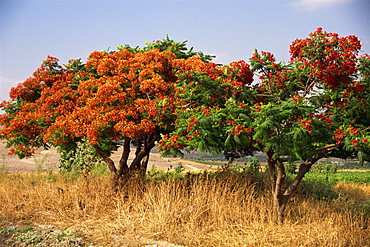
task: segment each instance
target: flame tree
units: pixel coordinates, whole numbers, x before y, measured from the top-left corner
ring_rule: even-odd
[[[370,57],[366,54],[359,57],[360,43],[356,36],[339,37],[336,33],[328,33],[319,28],[315,32],[311,33],[308,38],[295,40],[290,47],[291,58],[288,64],[278,63],[270,52],[255,52],[250,60],[251,70],[260,76],[259,81],[252,83],[252,76],[247,63],[241,61],[225,66],[219,66],[203,69],[203,63],[198,70],[194,68],[182,74],[178,88],[182,93],[177,96],[182,99],[174,131],[164,136],[160,143],[160,149],[163,154],[181,154],[182,150],[189,151],[193,150],[208,151],[218,155],[223,152],[230,157],[238,157],[252,154],[257,151],[266,153],[268,170],[271,183],[274,219],[275,223],[283,223],[284,213],[289,199],[313,164],[323,157],[358,158],[361,163],[370,160],[370,107]],[[287,182],[285,166],[289,163],[298,164],[298,171],[292,182]],[[231,74],[244,79],[235,81]]]
[[[112,174],[116,185],[124,177],[134,172],[144,174],[147,168],[150,151],[160,139],[160,134],[171,132],[175,116],[175,89],[174,85],[177,81],[177,71],[183,68],[185,60],[189,63],[196,62],[208,63],[212,57],[186,48],[186,42],[177,42],[167,38],[160,41],[149,43],[144,48],[125,46],[118,46],[118,51],[109,52],[105,51],[94,51],[89,56],[85,65],[80,59],[74,60],[63,66],[58,64],[58,59],[49,56],[35,72],[32,76],[10,91],[11,100],[2,102],[0,107],[6,112],[0,116],[0,139],[6,139],[11,154],[17,155],[21,158],[31,156],[37,147],[57,146],[62,154],[76,149],[79,143],[87,143],[94,148],[96,154],[104,160]],[[121,146],[123,147],[122,155],[117,165],[110,157],[112,152],[116,150]],[[135,157],[131,164],[127,164],[131,145],[136,146]]]

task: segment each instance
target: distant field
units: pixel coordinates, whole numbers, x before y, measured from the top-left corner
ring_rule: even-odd
[[[361,171],[349,170],[343,170],[333,173],[326,174],[325,172],[310,172],[306,174],[305,179],[308,179],[314,181],[326,181],[331,184],[334,184],[341,181],[343,182],[347,182],[360,183],[370,184],[370,171],[364,171],[366,170]]]
[[[339,170],[351,170],[358,171],[356,170],[370,171],[370,163],[367,162],[362,165],[361,166],[357,160],[345,160],[334,158],[330,159],[324,159],[318,162],[314,167],[320,166],[324,166],[328,164],[331,165],[337,165]],[[208,165],[212,165],[217,166],[224,165],[228,163],[224,156],[215,156],[208,154],[192,154],[190,155],[185,155],[184,159],[187,159],[196,162]],[[233,164],[244,164],[251,160],[252,157],[243,157],[245,158],[239,158],[234,160]],[[263,167],[266,163],[266,158],[264,154],[260,154],[253,157],[259,160]]]

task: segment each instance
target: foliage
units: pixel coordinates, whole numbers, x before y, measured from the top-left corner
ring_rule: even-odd
[[[142,52],[148,51],[154,49],[158,49],[162,51],[168,50],[175,54],[177,58],[182,59],[186,59],[195,56],[199,56],[203,62],[209,62],[216,56],[208,55],[207,55],[202,52],[195,52],[193,51],[193,47],[188,50],[186,46],[187,41],[179,42],[171,40],[167,35],[165,39],[159,40],[152,42],[144,42],[147,46],[143,48],[138,47],[138,46],[134,48],[127,44],[124,46],[119,45],[117,46],[118,50],[124,50],[126,49],[133,53]]]
[[[297,164],[294,162],[289,162],[285,164],[285,169],[288,174],[297,174]]]
[[[75,241],[79,238],[75,236],[74,237],[75,231],[76,233],[75,229],[71,228],[66,228],[63,230],[58,230],[52,231],[49,235],[50,238],[54,238],[55,239],[59,242],[66,241],[70,242]]]
[[[238,116],[238,120],[248,126],[250,119],[245,113],[249,109],[244,102],[249,102],[252,96],[244,92],[252,87],[253,75],[249,68],[249,65],[243,61],[239,61],[223,66],[219,66],[213,63],[196,63],[188,70],[182,73],[177,84],[177,97],[181,99],[178,106],[177,114],[177,118],[175,122],[175,130],[169,135],[164,135],[162,140],[159,143],[159,147],[163,154],[181,155],[181,149],[189,150],[198,149],[203,152],[209,151],[216,155],[224,150],[231,151],[236,143],[240,143],[250,138],[250,128],[246,128],[239,124],[234,120],[234,116]],[[250,150],[244,150],[244,154],[250,154]],[[220,140],[227,140],[221,143]]]
[[[27,244],[38,244],[41,240],[41,236],[36,232],[30,231],[16,237],[16,239]]]
[[[150,43],[144,48],[119,46],[117,51],[92,51],[85,65],[79,60],[72,60],[66,65],[60,66],[55,58],[49,57],[31,77],[10,91],[11,101],[1,103],[6,113],[1,115],[0,122],[4,127],[0,132],[0,138],[7,139],[7,146],[11,148],[11,152],[21,157],[30,156],[35,147],[53,145],[58,146],[66,153],[76,149],[78,143],[88,142],[105,162],[117,181],[130,172],[145,174],[149,158],[149,151],[158,143],[162,154],[181,155],[183,151],[198,150],[215,154],[223,153],[231,163],[235,158],[252,155],[256,152],[266,153],[273,198],[275,222],[282,222],[287,203],[305,175],[317,161],[325,157],[356,158],[362,163],[370,160],[370,76],[370,55],[358,55],[361,47],[359,39],[352,35],[344,37],[318,29],[310,34],[308,38],[295,40],[290,47],[290,61],[286,64],[276,61],[272,53],[255,51],[250,60],[250,65],[243,60],[220,66],[209,61],[212,57],[186,49],[186,42],[180,43],[167,39]],[[299,162],[298,172],[292,181],[287,181],[287,164],[293,164]],[[122,157],[117,167],[109,155],[123,145]],[[136,146],[135,158],[129,167],[127,160],[132,145]],[[254,73],[259,75],[259,81],[253,82]]]
[[[266,52],[254,53],[251,59],[252,71],[260,73],[260,81],[253,84],[248,64],[240,63],[238,68],[232,72],[229,66],[208,68],[207,72],[185,73],[181,78],[181,83],[177,85],[182,91],[178,96],[188,104],[178,116],[176,130],[164,139],[160,146],[165,154],[184,148],[219,153],[223,151],[238,152],[243,155],[255,151],[274,151],[274,159],[286,155],[291,162],[297,160],[304,161],[327,150],[327,145],[333,145],[339,151],[336,155],[359,155],[363,160],[367,158],[367,117],[369,113],[366,106],[368,99],[369,79],[368,56],[357,57],[360,44],[356,36],[351,36],[340,38],[337,34],[327,33],[319,29],[315,32],[310,34],[310,38],[294,41],[291,46],[291,60],[289,64],[276,63],[273,54]],[[234,77],[238,73],[248,76],[237,82]]]
[[[75,230],[70,228],[66,228],[63,230],[48,230],[41,228],[37,228],[30,226],[17,227],[13,226],[9,226],[2,229],[0,232],[3,235],[1,240],[4,240],[5,244],[16,246],[22,246],[26,244],[28,246],[52,246],[56,245],[67,246],[80,246],[81,238],[79,236],[75,236]]]
[[[261,166],[260,162],[257,158],[253,157],[251,158],[250,158],[248,162],[246,164],[246,170],[249,172],[253,173],[257,173],[261,171]]]
[[[61,173],[65,173],[70,172],[77,174],[87,175],[93,172],[97,172],[99,174],[104,174],[104,171],[106,171],[106,166],[103,161],[92,147],[86,142],[82,142],[77,144],[77,146],[71,146],[75,148],[68,151],[66,150],[61,150],[60,169]]]
[[[334,173],[338,171],[339,165],[337,164],[326,163],[318,162],[316,165],[312,166],[311,171],[316,172],[328,172],[326,173],[332,172]]]
[[[365,172],[361,171],[339,171],[337,172],[331,172],[330,174],[329,181],[326,181],[326,174],[323,172],[312,172],[306,175],[306,180],[312,182],[321,181],[325,181],[331,185],[335,185],[337,183],[341,181],[346,182],[350,182],[364,184],[370,184],[370,173],[369,171]]]
[[[151,181],[160,181],[170,179],[183,179],[186,175],[186,174],[182,172],[185,170],[182,164],[180,162],[174,169],[173,171],[169,169],[167,171],[161,170],[157,170],[154,165],[153,165],[146,175],[146,179],[150,180]]]
[[[184,171],[185,169],[183,165],[181,164],[183,163],[177,163],[179,164],[175,167],[174,168],[175,173],[180,173]]]

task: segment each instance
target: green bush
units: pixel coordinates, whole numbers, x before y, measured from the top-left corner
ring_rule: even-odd
[[[106,168],[106,165],[96,152],[94,148],[93,148],[86,142],[81,142],[76,146],[71,148],[67,151],[61,151],[60,168],[61,173],[65,175],[69,172],[68,176],[71,177],[83,175],[83,176],[92,175],[99,176],[106,175],[108,172]]]
[[[246,164],[246,171],[253,173],[257,173],[261,171],[261,169],[260,160],[255,157],[251,157],[253,158],[250,158]]]
[[[184,171],[185,169],[183,165],[181,164],[183,163],[177,163],[179,164],[175,167],[174,168],[175,173],[180,173]]]

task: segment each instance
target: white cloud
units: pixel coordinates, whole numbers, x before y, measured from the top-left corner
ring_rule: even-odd
[[[21,81],[12,79],[3,77],[4,76],[0,76],[0,101],[5,100],[9,100],[9,93],[11,88],[16,86],[19,83],[23,81]]]
[[[311,11],[314,10],[322,8],[332,7],[338,5],[344,4],[347,3],[355,1],[353,0],[294,0],[291,4],[293,7],[299,10]]]

